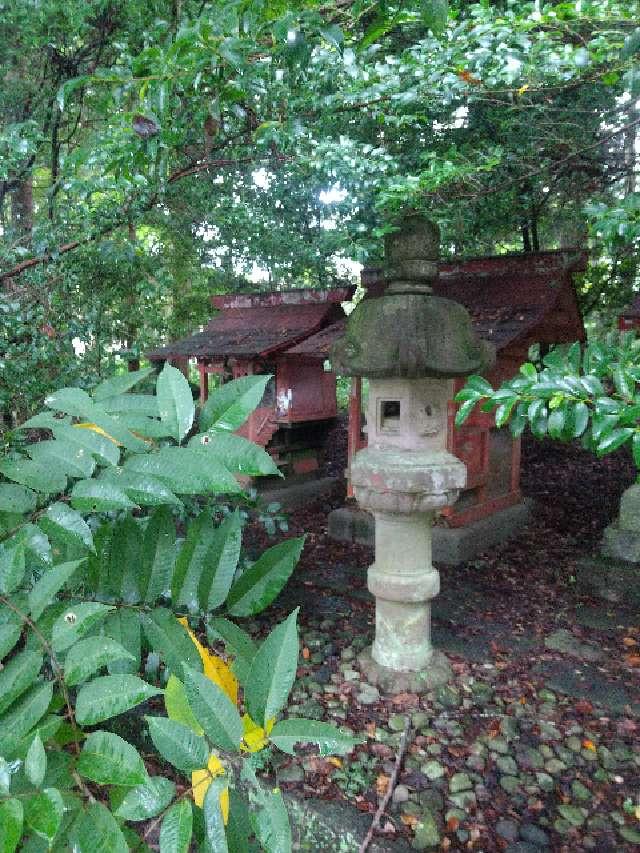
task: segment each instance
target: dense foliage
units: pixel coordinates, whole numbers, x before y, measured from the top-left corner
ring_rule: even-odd
[[[612,310],[628,298],[636,276],[637,216],[635,153],[639,3],[628,0],[553,2],[514,0],[462,3],[439,0],[366,0],[292,3],[261,0],[86,0],[6,1],[0,26],[3,99],[0,109],[0,274],[3,284],[0,308],[5,367],[0,390],[4,412],[21,414],[61,382],[92,383],[116,356],[133,361],[157,340],[186,333],[207,319],[209,292],[247,287],[247,276],[261,274],[267,287],[304,284],[328,285],[340,274],[341,259],[376,260],[381,237],[398,211],[411,207],[434,214],[443,228],[443,251],[470,254],[584,243],[587,227],[599,238],[582,290],[587,309]]]
[[[504,383],[496,390],[481,376],[471,376],[456,398],[460,404],[455,423],[462,424],[478,404],[486,412],[495,411],[496,426],[501,427],[508,424],[514,436],[519,436],[528,425],[536,438],[550,437],[562,441],[581,439],[583,446],[601,456],[629,444],[636,466],[640,467],[640,343],[635,333],[611,334],[605,341],[593,341],[582,347],[578,342],[570,346],[555,347],[545,356],[541,369],[530,362],[521,366],[519,375]]]
[[[245,851],[256,848],[282,853],[292,849],[287,812],[280,791],[264,788],[256,774],[268,746],[292,754],[297,743],[315,742],[323,753],[349,751],[357,741],[324,722],[280,718],[295,678],[298,661],[297,610],[259,645],[230,619],[253,615],[272,603],[294,569],[304,541],[290,538],[272,546],[251,564],[241,553],[241,515],[231,511],[216,525],[209,508],[194,516],[183,505],[188,496],[239,494],[238,476],[278,473],[265,451],[233,433],[261,399],[268,376],[232,381],[211,396],[194,426],[195,411],[188,383],[177,369],[166,366],[157,378],[155,395],[130,392],[150,371],[142,371],[103,381],[89,394],[77,388],[65,388],[46,398],[47,410],[23,425],[52,436],[26,444],[26,452],[5,453],[0,462],[0,662],[0,843],[2,851],[106,851],[149,850],[145,839],[158,838],[161,853],[187,853],[193,837],[202,851]],[[199,642],[188,623],[215,642],[223,641],[231,666]]]

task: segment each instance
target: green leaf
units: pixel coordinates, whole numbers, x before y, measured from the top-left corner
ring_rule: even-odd
[[[113,526],[113,533],[109,555],[109,568],[106,580],[105,591],[117,600],[121,599],[128,604],[139,603],[142,597],[142,592],[139,587],[139,568],[142,561],[142,539],[140,527],[131,514],[128,514]]]
[[[21,514],[31,512],[35,509],[36,505],[37,496],[35,492],[23,486],[4,483],[0,483],[0,512],[20,513]]]
[[[635,430],[632,441],[632,451],[634,462],[637,468],[640,468],[640,431]]]
[[[199,654],[186,629],[180,624],[175,616],[170,610],[163,608],[156,608],[149,614],[144,613],[140,614],[141,623],[145,634],[153,650],[159,654],[171,672],[177,675],[182,674],[183,663],[195,670],[202,671],[203,665]]]
[[[0,461],[0,472],[10,479],[38,492],[49,494],[63,492],[67,485],[67,478],[63,470],[58,469],[51,464],[45,465],[23,457],[7,457]]]
[[[172,806],[167,812],[162,822],[159,841],[160,853],[188,853],[191,844],[193,817],[191,804],[183,799]]]
[[[232,622],[221,617],[210,620],[206,627],[210,644],[222,639],[228,653],[234,657],[232,668],[242,685],[246,685],[251,665],[257,651],[257,647],[250,636]]]
[[[199,428],[202,433],[211,429],[222,430],[233,432],[241,426],[260,403],[271,375],[253,375],[240,378],[226,383],[211,393],[200,415]]]
[[[43,656],[40,652],[29,650],[24,650],[11,658],[0,670],[0,714],[4,712],[14,701],[32,685],[40,671],[43,661]]]
[[[474,397],[474,398],[467,400],[461,405],[456,413],[455,420],[455,425],[459,427],[463,424],[474,410],[477,404],[479,397]]]
[[[109,615],[104,625],[104,633],[120,644],[133,657],[133,661],[128,658],[115,658],[108,663],[108,669],[111,674],[138,672],[141,658],[141,634],[139,614],[133,610],[123,609]]]
[[[589,407],[583,402],[577,402],[573,411],[573,437],[576,438],[581,436],[587,428],[589,420]]]
[[[70,387],[61,389],[45,397],[44,404],[49,408],[74,416],[85,418],[91,421],[94,408],[94,403],[86,392],[80,388]]]
[[[148,777],[143,760],[134,747],[119,736],[113,733],[99,730],[91,733],[87,736],[83,749],[77,761],[77,770],[84,777],[99,784],[133,786],[145,783]]]
[[[128,372],[105,380],[98,385],[92,392],[93,398],[97,401],[105,400],[122,395],[152,373],[154,372],[155,367],[149,367],[136,371]]]
[[[185,676],[184,683],[188,701],[198,721],[202,726],[206,734],[215,745],[224,750],[238,751],[243,732],[243,724],[236,707],[218,685],[197,671],[184,667]]]
[[[18,588],[24,576],[26,564],[25,563],[25,550],[23,546],[7,547],[4,545],[0,545],[0,594],[5,595],[12,593]]]
[[[299,718],[290,718],[276,723],[269,737],[271,741],[280,749],[290,755],[294,755],[294,747],[298,744],[305,744],[312,743],[319,747],[320,755],[341,754],[347,754],[356,746],[362,743],[362,739],[355,738],[342,732],[332,724],[318,721]]]
[[[243,437],[232,433],[211,431],[194,436],[189,442],[189,447],[200,448],[206,450],[214,460],[220,461],[231,473],[246,476],[282,476],[271,455],[263,448]]]
[[[188,773],[206,767],[209,757],[209,748],[205,739],[195,733],[192,729],[180,722],[163,717],[146,717],[151,738],[158,752],[175,767],[183,772]]]
[[[18,641],[22,632],[22,621],[20,617],[8,607],[5,606],[0,609],[0,661],[11,651]]]
[[[237,481],[221,462],[213,460],[204,448],[189,448],[165,447],[151,454],[131,456],[125,463],[125,470],[151,475],[167,485],[176,494],[192,494],[221,493],[236,494],[242,491]]]
[[[130,853],[130,849],[117,822],[109,810],[99,802],[95,802],[90,805],[73,832],[73,853]]]
[[[29,781],[36,787],[40,787],[44,779],[47,766],[47,756],[42,741],[37,731],[27,752],[25,760],[25,773]]]
[[[193,423],[195,412],[195,406],[189,384],[183,374],[176,368],[166,362],[158,377],[156,387],[157,402],[161,421],[168,426],[173,437],[180,443],[190,429]]]
[[[144,536],[143,558],[141,568],[140,587],[144,592],[144,599],[147,604],[152,604],[160,596],[165,594],[170,588],[176,557],[175,541],[176,537],[175,526],[170,510],[166,507],[160,507],[154,511],[148,521]]]
[[[614,451],[624,444],[636,431],[632,428],[615,429],[601,439],[597,446],[597,454],[601,456]]]
[[[245,571],[233,585],[227,597],[227,609],[232,616],[251,616],[261,611],[274,601],[291,575],[299,559],[304,543],[304,537],[294,539],[288,539],[266,550],[251,568]]]
[[[65,659],[64,666],[65,683],[69,686],[74,686],[85,681],[96,671],[114,661],[123,660],[136,661],[135,656],[125,649],[120,643],[108,636],[92,636],[78,642],[70,648]]]
[[[78,602],[69,604],[55,622],[52,631],[52,644],[55,652],[60,652],[64,651],[99,625],[114,608],[98,602]]]
[[[117,674],[98,677],[83,686],[78,693],[76,701],[76,718],[79,724],[86,726],[98,723],[127,711],[150,698],[163,692],[160,688],[154,687],[135,675],[127,674]]]
[[[54,788],[47,788],[43,792],[31,796],[25,800],[24,811],[25,822],[37,835],[49,841],[53,840],[59,829],[65,809],[64,801],[59,791]]]
[[[171,598],[174,604],[187,606],[191,611],[196,611],[198,607],[198,589],[201,575],[205,565],[210,559],[209,553],[214,537],[214,531],[210,510],[204,510],[198,517],[189,524],[185,540],[177,556],[175,569],[172,580]]]
[[[119,468],[106,469],[100,478],[100,482],[111,483],[122,491],[139,506],[154,506],[169,505],[182,506],[182,503],[165,484],[153,476]]]
[[[125,415],[130,414],[148,416],[155,419],[159,417],[158,403],[156,397],[152,395],[138,394],[121,394],[114,396],[103,402],[103,408],[109,414]]]
[[[172,720],[182,723],[190,728],[198,735],[202,735],[203,731],[188,703],[183,683],[178,679],[175,675],[171,674],[167,682],[164,697],[165,706],[168,717]]]
[[[40,579],[29,592],[28,600],[31,617],[35,620],[39,619],[47,605],[51,603],[59,592],[73,575],[77,568],[86,560],[82,559],[58,564],[46,570]]]
[[[252,833],[251,824],[249,816],[250,812],[250,806],[248,800],[233,789],[229,789],[229,795],[230,805],[228,822],[226,828],[228,844],[230,849],[234,853],[249,853],[249,837]]]
[[[277,788],[268,792],[264,790],[258,801],[259,808],[251,813],[251,821],[257,838],[263,849],[272,853],[290,853],[292,846],[291,832],[287,810],[281,793]]]
[[[286,620],[275,627],[260,647],[253,660],[245,690],[245,702],[251,718],[263,726],[271,719],[276,716],[285,705],[294,682],[297,667],[299,648],[297,626],[296,622],[299,609],[295,609]]]
[[[565,425],[565,412],[563,408],[556,408],[551,413],[548,420],[548,430],[551,437],[555,439],[561,439]]]
[[[70,477],[80,478],[92,476],[95,466],[95,461],[92,455],[76,444],[59,439],[36,442],[27,446],[27,451],[32,459],[44,467],[53,465]]]
[[[621,59],[627,59],[633,57],[640,49],[640,28],[636,28],[625,38],[620,55]]]
[[[55,437],[77,445],[91,453],[101,465],[117,465],[120,459],[120,451],[118,445],[108,438],[90,429],[70,425],[61,421],[52,427]]]
[[[79,545],[93,550],[93,538],[91,530],[80,514],[66,504],[59,502],[55,502],[48,507],[44,516],[40,518],[38,524],[45,534],[56,540],[66,544]]]
[[[0,720],[0,729],[3,733],[2,742],[2,750],[5,757],[9,757],[14,751],[22,738],[35,727],[47,711],[53,694],[53,682],[45,682],[34,686],[17,701],[11,707]]]
[[[446,27],[448,20],[448,4],[447,0],[422,0],[421,7],[421,17],[424,24],[436,35],[442,32]]]
[[[143,784],[135,787],[127,792],[123,800],[115,811],[115,816],[123,820],[140,821],[154,818],[170,804],[174,797],[176,789],[174,782],[166,778],[160,777],[151,777]]]
[[[0,802],[0,853],[14,853],[17,849],[22,836],[23,820],[23,806],[21,801],[15,798],[11,798]]]
[[[222,779],[214,778],[210,783],[205,794],[203,807],[204,813],[204,820],[206,836],[211,849],[217,853],[227,853],[228,849],[220,799],[221,794],[229,785]]]
[[[111,483],[100,480],[82,480],[75,483],[71,492],[70,498],[73,507],[84,512],[102,512],[135,508],[136,504],[130,500],[124,491]]]

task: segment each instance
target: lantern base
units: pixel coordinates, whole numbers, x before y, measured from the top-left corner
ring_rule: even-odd
[[[404,692],[423,693],[443,685],[449,681],[452,676],[452,670],[446,655],[438,650],[434,650],[426,666],[421,671],[398,671],[382,665],[373,659],[370,648],[366,648],[358,658],[360,668],[368,683],[378,686],[385,692],[391,694]]]

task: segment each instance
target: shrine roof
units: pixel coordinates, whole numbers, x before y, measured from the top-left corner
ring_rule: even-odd
[[[313,334],[340,315],[341,311],[339,302],[349,298],[352,291],[346,287],[329,291],[285,291],[263,294],[247,294],[212,298],[214,305],[222,310],[211,319],[203,331],[150,352],[147,356],[153,361],[179,356],[187,356],[207,359],[230,357],[250,358],[270,355],[292,346],[304,338]]]

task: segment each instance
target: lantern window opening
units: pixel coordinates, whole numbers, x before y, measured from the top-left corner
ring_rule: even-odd
[[[400,432],[400,423],[401,407],[400,400],[381,400],[379,407],[379,432],[389,434],[396,434]]]

